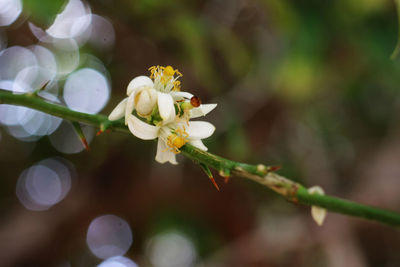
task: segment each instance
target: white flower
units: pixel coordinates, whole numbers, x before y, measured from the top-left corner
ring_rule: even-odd
[[[174,70],[171,66],[163,67],[150,67],[151,77],[143,76],[139,76],[133,79],[129,84],[127,88],[127,93],[128,97],[122,100],[114,109],[109,116],[109,120],[117,120],[123,118],[125,115],[125,124],[127,124],[127,117],[136,109],[139,116],[144,117],[149,116],[157,101],[160,116],[164,124],[171,122],[175,119],[176,114],[174,104],[178,101],[189,101],[194,96],[187,92],[180,92],[180,84],[177,79],[183,75],[178,70]],[[189,110],[190,118],[195,118],[203,116],[215,108],[218,104],[205,104],[197,107],[193,107]]]
[[[151,73],[150,77],[144,76],[139,76],[133,79],[129,84],[127,90],[128,97],[122,100],[109,115],[109,120],[117,120],[125,116],[125,121],[133,135],[141,139],[146,140],[158,139],[158,143],[156,161],[162,163],[169,162],[173,164],[177,164],[175,155],[180,152],[180,148],[187,143],[189,143],[202,150],[207,150],[207,147],[203,144],[201,140],[212,135],[215,130],[214,126],[208,122],[198,121],[190,122],[190,118],[195,118],[206,115],[218,105],[214,104],[206,104],[202,105],[200,99],[187,92],[180,92],[180,83],[177,79],[183,75],[178,70],[174,70],[171,66],[164,67],[156,66],[149,69]],[[147,119],[147,123],[133,114],[134,109],[138,116]]]
[[[125,124],[127,124],[127,118],[135,108],[139,116],[145,117],[150,115],[157,101],[159,114],[164,124],[171,122],[175,119],[176,113],[175,114],[174,100],[171,94],[170,95],[171,90],[177,91],[180,90],[180,83],[177,79],[183,75],[177,70],[175,70],[170,66],[165,67],[155,66],[149,69],[151,73],[150,77],[144,76],[139,76],[133,79],[129,84],[127,88],[127,93],[128,97],[121,101],[109,116],[109,120],[116,120],[125,116]]]
[[[177,164],[175,155],[178,153],[180,148],[187,143],[191,144],[200,149],[205,151],[208,149],[201,140],[212,135],[216,128],[211,123],[202,121],[184,121],[178,118],[173,122],[157,126],[149,124],[130,114],[127,119],[129,129],[133,135],[144,140],[150,140],[158,138],[156,161],[162,163],[169,162],[173,164]]]
[[[326,217],[327,213],[326,209],[316,206],[312,206],[311,209],[311,213],[312,217],[316,223],[321,227]],[[315,194],[324,195],[324,190],[319,186],[313,186],[308,189],[308,193],[311,194]]]

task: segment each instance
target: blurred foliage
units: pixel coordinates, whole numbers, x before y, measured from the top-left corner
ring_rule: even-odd
[[[50,25],[57,15],[62,9],[66,5],[66,1],[62,0],[43,0],[39,1],[35,0],[23,0],[24,11],[29,15],[29,20],[35,23],[39,23],[42,25]]]
[[[126,84],[135,76],[146,74],[151,65],[172,65],[182,71],[183,90],[191,91],[206,102],[218,102],[218,108],[206,118],[216,125],[218,132],[205,142],[212,152],[245,162],[264,162],[269,165],[282,165],[280,173],[309,185],[320,184],[328,192],[350,198],[353,194],[359,201],[376,201],[375,205],[386,205],[388,208],[398,209],[399,197],[390,199],[367,176],[374,173],[371,167],[383,149],[397,148],[400,115],[400,59],[389,60],[399,32],[394,1],[358,0],[317,1],[319,0],[164,0],[112,1],[113,0],[88,1],[93,11],[110,19],[116,30],[116,43],[112,51],[93,51],[100,58],[103,58],[112,77],[113,97],[104,112],[106,115],[125,93]],[[216,249],[225,249],[226,266],[328,266],[330,249],[338,248],[343,254],[337,254],[353,259],[358,256],[367,266],[381,266],[395,262],[399,254],[380,247],[384,235],[390,247],[400,249],[391,231],[373,225],[331,227],[341,219],[328,215],[327,227],[316,232],[307,210],[285,212],[289,204],[281,201],[261,187],[246,181],[233,180],[226,186],[221,179],[216,178],[223,191],[218,194],[198,167],[191,163],[181,164],[178,167],[157,166],[153,163],[155,145],[149,142],[140,142],[130,136],[115,133],[94,138],[91,154],[63,155],[76,165],[81,181],[67,202],[77,195],[90,198],[75,221],[65,223],[77,225],[68,243],[78,242],[83,245],[85,228],[79,220],[89,222],[88,217],[113,211],[128,218],[134,230],[134,246],[128,254],[140,261],[143,256],[143,245],[152,234],[176,228],[192,237],[203,260],[212,257]],[[19,171],[50,155],[60,155],[45,138],[17,159],[1,158],[0,166],[7,178],[0,181],[2,197],[0,205],[4,209],[17,209],[8,203],[17,203],[12,189]],[[270,229],[278,229],[280,233],[294,228],[290,223],[293,220],[299,235],[298,239],[288,237],[280,251],[274,244],[261,238],[273,236],[273,231],[264,230],[264,236],[259,236],[261,247],[277,251],[274,256],[267,253],[252,254],[259,243],[245,246],[242,253],[235,253],[238,245],[229,242],[258,233],[259,211],[269,207]],[[24,12],[29,15],[29,21],[48,26],[65,3],[61,0],[24,0]],[[1,144],[9,150],[19,151],[20,144],[3,134]],[[366,240],[376,246],[359,247],[353,258],[345,252],[352,244],[356,246]],[[20,27],[25,30],[12,30],[9,40],[19,40],[19,35],[27,35],[26,24]],[[327,232],[330,231],[343,238],[338,241]],[[390,159],[381,161],[399,160],[393,155],[400,153],[397,149]],[[397,168],[388,170],[397,175]],[[375,194],[380,197],[368,199]],[[278,220],[282,217],[286,224]]]

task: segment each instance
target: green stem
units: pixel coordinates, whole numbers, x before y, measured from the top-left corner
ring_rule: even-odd
[[[254,165],[232,161],[210,153],[198,149],[188,144],[181,148],[182,154],[196,162],[218,170],[221,176],[228,177],[232,175],[252,180],[271,189],[291,202],[323,207],[330,211],[367,219],[376,221],[394,226],[400,226],[400,214],[395,212],[360,204],[335,197],[324,195],[310,194],[304,186],[298,183],[272,172],[273,167],[268,167],[262,164]],[[16,94],[0,89],[0,104],[10,104],[23,106],[35,109],[70,121],[83,123],[98,127],[103,130],[108,129],[112,129],[116,131],[129,132],[123,121],[109,121],[105,115],[90,114],[74,111],[55,103],[51,103],[38,97],[33,94]]]
[[[129,131],[122,121],[109,121],[106,116],[97,114],[92,114],[84,113],[72,110],[58,104],[49,102],[39,97],[35,93],[19,94],[14,94],[9,91],[4,90],[0,89],[0,104],[12,104],[27,107],[41,111],[48,114],[52,115],[74,122],[78,122],[98,127],[102,129],[113,129],[129,133]]]

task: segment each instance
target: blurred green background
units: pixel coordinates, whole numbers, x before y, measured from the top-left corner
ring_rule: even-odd
[[[125,95],[127,83],[136,76],[148,74],[147,68],[154,65],[171,65],[183,72],[182,89],[200,97],[204,103],[218,103],[218,107],[205,118],[217,127],[215,134],[205,142],[211,152],[234,160],[283,166],[279,173],[309,186],[320,185],[330,194],[377,206],[400,211],[400,129],[398,125],[400,114],[400,60],[389,60],[398,36],[395,1],[383,0],[292,1],[286,0],[196,0],[192,1],[132,0],[99,0],[88,2],[93,12],[108,19],[115,29],[115,42],[112,49],[102,50],[87,46],[81,47],[81,52],[90,53],[101,59],[110,74],[112,85],[112,96],[102,114],[108,114]],[[93,139],[90,152],[67,155],[54,150],[47,137],[29,143],[16,140],[0,127],[1,136],[0,147],[0,208],[0,262],[16,266],[94,266],[102,261],[92,255],[86,244],[86,232],[91,221],[102,214],[115,214],[128,222],[133,232],[133,243],[126,255],[140,266],[152,266],[148,251],[149,241],[156,235],[171,231],[180,233],[193,243],[196,256],[191,264],[175,266],[397,266],[400,261],[400,239],[398,230],[366,221],[329,213],[323,228],[312,222],[309,207],[294,206],[262,187],[249,181],[233,178],[226,184],[214,173],[222,191],[217,192],[200,168],[189,160],[179,157],[179,166],[161,165],[154,161],[156,142],[139,140],[131,135],[116,133],[103,134]],[[38,161],[59,155],[73,163],[76,173],[71,190],[64,200],[46,211],[37,212],[26,210],[15,196],[16,181],[22,171]],[[8,47],[16,45],[27,46],[38,42],[28,28],[28,21],[46,29],[66,2],[58,0],[25,0],[22,16],[12,26],[3,29],[8,34]]]

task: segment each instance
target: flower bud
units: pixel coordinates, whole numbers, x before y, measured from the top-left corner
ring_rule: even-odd
[[[136,92],[134,101],[135,107],[137,114],[143,117],[150,115],[153,109],[157,102],[157,94],[156,90],[149,86],[145,86],[141,88]]]
[[[131,81],[128,85],[127,90],[127,94],[128,96],[132,93],[139,88],[143,86],[148,86],[153,87],[153,82],[149,77],[145,76],[138,76],[131,80]]]

